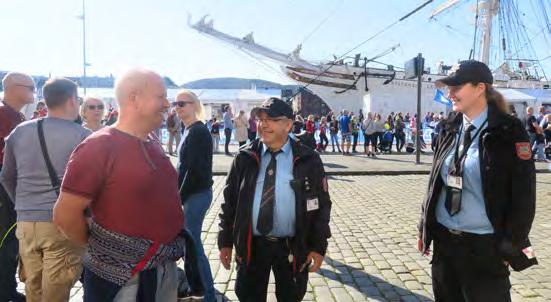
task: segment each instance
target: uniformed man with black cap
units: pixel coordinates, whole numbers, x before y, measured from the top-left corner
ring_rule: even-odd
[[[226,269],[230,269],[233,245],[237,266],[237,276],[235,290],[239,300],[255,302],[266,301],[267,288],[271,269],[275,277],[277,300],[286,302],[301,301],[306,291],[308,272],[315,272],[320,268],[327,248],[330,231],[329,225],[331,204],[323,165],[318,153],[289,137],[292,126],[293,113],[290,106],[279,98],[270,98],[252,112],[257,117],[259,139],[241,148],[234,160],[224,188],[224,200],[220,217],[220,230],[218,240],[221,262]]]
[[[535,169],[528,137],[521,121],[507,113],[508,107],[501,94],[492,87],[493,77],[488,67],[482,62],[470,60],[460,62],[449,77],[443,78],[437,83],[448,87],[454,111],[443,123],[435,151],[433,165],[430,176],[427,196],[423,204],[419,232],[418,249],[425,254],[429,254],[429,246],[433,241],[432,277],[435,301],[466,301],[497,302],[510,301],[509,266],[518,271],[538,263],[528,236],[535,213]]]

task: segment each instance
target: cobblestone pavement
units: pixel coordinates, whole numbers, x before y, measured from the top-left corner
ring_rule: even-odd
[[[426,187],[427,175],[406,175],[404,176],[335,176],[330,179],[330,191],[333,201],[332,220],[331,224],[333,236],[330,241],[324,265],[319,273],[311,274],[305,301],[432,301],[432,296],[429,259],[419,254],[415,249],[416,241],[415,237],[420,205]],[[531,236],[540,264],[521,273],[513,272],[511,276],[513,301],[551,301],[551,241],[548,236],[551,229],[551,174],[537,174],[537,212]],[[203,237],[215,279],[215,286],[219,294],[219,300],[237,301],[234,289],[236,273],[234,266],[229,272],[220,265],[216,244],[218,213],[223,198],[221,192],[225,178],[218,175],[215,179],[214,192],[214,202],[205,219]],[[71,301],[82,301],[82,290],[78,282],[73,291]],[[272,282],[269,287],[269,301],[276,301],[274,294],[275,288]]]
[[[432,300],[432,295],[429,260],[418,253],[415,247],[416,241],[415,237],[420,205],[426,186],[427,176],[340,176],[330,179],[330,192],[333,200],[332,221],[331,225],[333,236],[330,241],[325,263],[319,273],[311,274],[305,301],[419,301]],[[551,226],[549,218],[551,214],[551,174],[537,174],[537,214],[531,236],[540,264],[521,273],[512,272],[511,279],[513,289],[512,293],[514,301],[551,301],[551,241],[548,236]],[[223,177],[217,177],[215,185],[215,201],[205,220],[204,231],[205,247],[209,254],[214,275],[216,289],[231,301],[237,301],[234,290],[236,270],[227,271],[220,265],[216,246],[217,216],[222,196]],[[269,285],[270,301],[275,301],[274,284]]]

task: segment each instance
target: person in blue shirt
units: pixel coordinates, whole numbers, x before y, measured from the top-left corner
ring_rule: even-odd
[[[343,153],[343,155],[350,155],[351,139],[352,128],[351,121],[348,110],[343,110],[343,113],[339,119],[339,125],[341,132],[341,149]],[[346,149],[345,147],[346,144]]]
[[[223,122],[225,138],[225,154],[228,155],[232,155],[229,151],[229,146],[234,126],[233,121],[234,115],[233,117],[232,110],[230,106],[231,105],[227,105],[225,109],[225,111],[223,115]]]
[[[528,236],[535,214],[535,169],[528,136],[521,121],[507,113],[508,107],[502,95],[492,87],[493,77],[488,67],[482,62],[470,60],[460,62],[457,70],[449,76],[438,81],[437,85],[447,85],[454,112],[443,123],[437,140],[427,196],[423,204],[418,236],[418,250],[425,255],[430,254],[429,245],[433,242],[432,274],[433,290],[436,301],[511,301],[509,274],[509,266],[518,271],[538,263]]]
[[[235,249],[235,259],[237,266],[237,275],[235,283],[235,292],[240,302],[266,302],[270,273],[272,270],[275,278],[275,293],[278,301],[287,302],[297,302],[302,300],[306,291],[309,272],[316,272],[322,264],[330,235],[329,222],[331,206],[323,164],[317,152],[289,136],[292,126],[293,111],[289,105],[279,98],[270,98],[254,110],[258,126],[259,138],[240,149],[233,162],[224,187],[224,200],[220,214],[218,243],[222,265],[229,270],[231,266],[233,246]]]

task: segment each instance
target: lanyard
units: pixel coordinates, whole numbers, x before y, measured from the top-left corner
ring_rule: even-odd
[[[471,140],[471,144],[469,146],[465,146],[459,156],[459,146],[461,142],[462,144],[463,124],[455,145],[455,149],[454,160],[450,166],[449,170],[449,174],[458,176],[462,176],[464,163],[466,158],[467,153],[473,141],[475,140],[482,130],[487,122],[487,118],[477,130]]]

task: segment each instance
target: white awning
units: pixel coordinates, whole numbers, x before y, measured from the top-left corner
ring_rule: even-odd
[[[551,104],[551,89],[522,89],[521,91],[524,93],[529,95],[535,97],[537,101],[543,104]]]
[[[530,105],[536,102],[536,97],[530,95],[522,92],[522,89],[502,88],[496,88],[496,90],[502,94],[506,101],[511,103],[524,102]]]

